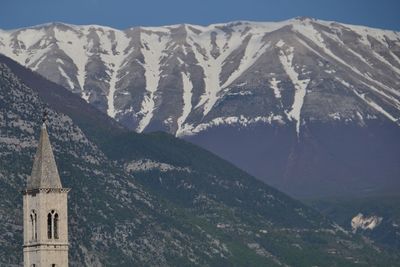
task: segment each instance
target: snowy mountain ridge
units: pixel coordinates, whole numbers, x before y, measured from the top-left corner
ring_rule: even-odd
[[[397,123],[400,116],[400,33],[396,32],[305,18],[298,18],[280,22],[252,22],[242,21],[204,26],[186,24],[157,27],[138,27],[121,30],[96,25],[78,26],[60,23],[53,23],[9,31],[0,31],[0,52],[74,92],[104,112],[137,131],[164,130],[179,136],[191,135],[219,125],[248,125],[256,123],[277,124],[294,124],[298,135],[306,120],[331,120],[354,121],[361,125],[367,120],[380,118]]]

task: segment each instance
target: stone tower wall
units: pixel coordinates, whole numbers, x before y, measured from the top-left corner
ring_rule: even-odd
[[[68,267],[68,233],[67,194],[68,190],[60,189],[49,189],[47,193],[45,189],[40,189],[39,192],[33,193],[25,193],[23,199],[24,215],[24,267],[32,267],[34,263],[36,267],[52,267],[53,264],[58,267]],[[49,240],[48,235],[47,215],[53,210],[59,215],[58,226],[58,239],[53,238]],[[37,219],[37,239],[32,238],[32,226],[30,216],[32,210],[36,211]]]

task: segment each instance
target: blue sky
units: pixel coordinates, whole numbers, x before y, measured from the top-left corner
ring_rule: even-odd
[[[139,1],[133,0],[0,0],[0,29],[10,29],[50,22],[59,21],[74,24],[100,24],[122,29],[134,26],[152,26],[183,23],[199,24],[204,25],[214,23],[241,20],[268,21],[277,21],[299,16],[307,16],[327,20],[333,20],[346,23],[363,25],[400,31],[400,0],[282,0],[143,0]]]

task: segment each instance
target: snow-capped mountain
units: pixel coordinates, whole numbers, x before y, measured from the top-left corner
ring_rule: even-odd
[[[355,120],[361,123],[367,119],[383,117],[396,122],[400,116],[400,33],[303,18],[298,18],[287,21],[272,23],[240,22],[210,25],[206,27],[186,24],[161,27],[145,27],[131,28],[123,31],[101,26],[79,26],[55,23],[0,33],[0,51],[22,64],[75,92],[104,112],[140,132],[152,129],[164,129],[179,136],[194,134],[215,125],[226,124],[277,123],[296,122],[296,131],[300,132],[302,121],[308,119]]]
[[[305,153],[310,156],[299,156],[299,144],[308,138],[315,142],[312,129],[316,124],[349,125],[366,129],[369,125],[383,123],[397,131],[400,115],[400,33],[396,32],[305,18],[297,18],[281,22],[237,22],[204,26],[184,24],[160,27],[139,27],[120,30],[94,25],[82,26],[54,23],[8,31],[0,31],[0,52],[78,94],[88,102],[130,128],[139,132],[161,130],[189,139],[232,161],[251,173],[287,191],[281,184],[283,180],[288,186],[298,188],[290,182],[294,174],[299,177],[298,168],[302,169],[305,176],[310,176],[307,164],[319,164],[320,156],[308,161],[319,147]],[[330,152],[325,153],[327,162],[339,157]],[[343,167],[353,181],[356,171]],[[326,137],[335,132],[324,129]],[[324,180],[320,174],[315,174],[316,180]],[[281,153],[276,152],[276,144],[280,144]],[[259,127],[268,128],[268,133],[263,132]],[[268,153],[274,154],[274,159],[268,158]],[[335,176],[345,176],[341,170]],[[369,190],[370,184],[361,190]],[[330,188],[329,182],[325,187]]]

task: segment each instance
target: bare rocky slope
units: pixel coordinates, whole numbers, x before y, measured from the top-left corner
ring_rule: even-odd
[[[259,181],[207,151],[165,133],[139,134],[127,130],[107,116],[101,113],[74,94],[15,63],[11,59],[0,56],[0,176],[0,266],[19,266],[22,260],[22,196],[20,192],[24,186],[31,169],[33,157],[37,144],[42,110],[46,108],[49,112],[49,132],[64,187],[72,188],[69,198],[70,258],[71,266],[348,266],[395,266],[398,262],[398,255],[380,248],[357,234],[345,231],[313,210]]]
[[[94,25],[81,26],[55,23],[8,31],[0,31],[0,52],[70,90],[106,114],[138,132],[161,130],[189,140],[206,148],[229,160],[259,178],[295,196],[392,194],[393,188],[399,187],[400,160],[399,127],[400,105],[400,34],[396,32],[305,18],[297,18],[280,22],[236,22],[203,26],[185,24],[159,27],[138,27],[120,30]]]

